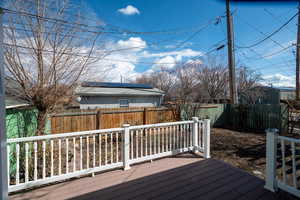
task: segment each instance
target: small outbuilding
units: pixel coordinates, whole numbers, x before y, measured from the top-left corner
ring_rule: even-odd
[[[79,98],[80,109],[86,109],[109,108],[114,108],[137,107],[156,107],[161,106],[163,99],[164,95],[163,91],[146,84],[119,83],[106,82],[83,82],[76,90],[76,94]]]
[[[282,102],[283,102],[291,100],[295,100],[296,93],[295,92],[295,88],[291,87],[277,87],[261,86],[257,86],[251,90],[251,94],[247,96],[254,96],[256,100],[256,104],[279,104]],[[246,103],[250,102],[246,99],[250,97],[245,97],[241,95],[240,94],[239,98],[242,103]]]

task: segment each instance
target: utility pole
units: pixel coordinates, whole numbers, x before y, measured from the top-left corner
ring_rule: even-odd
[[[300,14],[299,16],[300,8],[300,3],[299,1],[298,8],[298,16],[297,33],[297,37],[296,54],[296,100],[300,100]]]
[[[231,103],[236,104],[238,103],[237,90],[236,83],[235,68],[234,49],[234,42],[233,29],[233,25],[232,16],[230,10],[230,0],[226,0],[226,6],[227,26],[227,30],[228,50],[228,59],[229,73],[229,77],[230,93]]]
[[[4,48],[3,41],[4,36],[3,31],[3,10],[0,6],[0,168],[1,166],[0,173],[0,199],[3,200],[8,200],[8,171],[7,166],[8,168],[7,161],[7,143],[6,139],[5,122],[5,97],[4,76],[4,65],[3,46]]]

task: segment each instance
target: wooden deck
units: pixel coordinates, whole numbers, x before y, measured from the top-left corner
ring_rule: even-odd
[[[183,154],[175,157],[162,159],[133,166],[130,170],[125,171],[121,170],[116,170],[99,174],[94,177],[86,177],[56,184],[29,191],[11,195],[10,199],[15,200],[26,199],[30,200],[43,199],[51,200],[68,199],[79,200],[96,199],[94,200],[118,199],[122,200],[127,199],[160,199],[164,200],[171,199],[199,199],[208,200],[212,199],[223,200],[231,199],[246,200],[258,199],[262,200],[287,199],[285,195],[274,194],[264,189],[264,181],[241,170],[233,167],[221,161],[210,159],[204,160],[193,154]]]

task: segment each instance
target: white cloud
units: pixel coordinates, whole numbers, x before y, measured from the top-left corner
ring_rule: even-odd
[[[203,61],[199,59],[192,59],[194,60],[190,59],[185,63],[189,64],[193,64],[198,65],[203,64]]]
[[[139,51],[147,47],[147,46],[146,42],[139,37],[131,37],[127,40],[119,40],[117,43],[117,47],[118,45],[119,49],[127,49],[133,51]]]
[[[140,14],[140,11],[135,7],[131,5],[127,5],[127,7],[119,9],[118,8],[118,12],[119,12],[125,15],[131,15]]]
[[[149,58],[150,57],[159,57],[170,56],[174,56],[175,54],[175,56],[179,55],[183,57],[188,57],[199,56],[203,55],[203,53],[199,51],[195,51],[191,49],[183,49],[185,50],[176,51],[172,51],[157,53],[149,53],[148,51],[144,51],[143,53],[143,57]]]
[[[162,68],[168,68],[168,69],[172,68],[177,64],[175,63],[180,61],[178,60],[172,56],[167,56],[165,57],[156,59],[154,62],[155,63],[152,67],[152,70],[157,71],[155,70],[160,70]]]
[[[262,76],[263,80],[261,83],[264,85],[271,85],[277,87],[295,87],[295,77],[293,76],[286,76],[279,73],[275,73],[277,74],[269,75]]]
[[[146,41],[139,37],[129,37],[131,38],[114,41],[110,41],[105,44],[105,51],[112,51],[112,53],[108,55],[103,59],[93,64],[93,69],[91,73],[89,73],[89,78],[94,80],[111,81],[119,82],[122,76],[123,80],[127,81],[133,80],[138,76],[142,74],[158,71],[162,68],[166,68],[170,69],[174,67],[176,63],[184,61],[184,57],[187,58],[202,55],[202,52],[189,49],[185,49],[178,51],[171,51],[158,53],[154,53],[146,51],[148,46]],[[137,68],[141,64],[138,62],[149,63],[155,63],[144,72],[140,73],[138,72]]]

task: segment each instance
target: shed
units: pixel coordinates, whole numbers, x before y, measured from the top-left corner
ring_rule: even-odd
[[[84,82],[76,89],[76,93],[79,97],[80,109],[86,109],[109,108],[142,107],[157,107],[161,105],[163,99],[164,93],[163,91],[144,84],[121,83],[99,82]]]
[[[295,98],[295,88],[291,87],[275,87],[263,86],[259,86],[252,89],[252,92],[256,93],[258,92],[257,90],[261,91],[258,93],[260,93],[257,99],[257,104],[280,104],[280,102],[288,100],[294,100]],[[242,100],[242,102],[248,102],[246,100],[240,97],[240,100]]]

